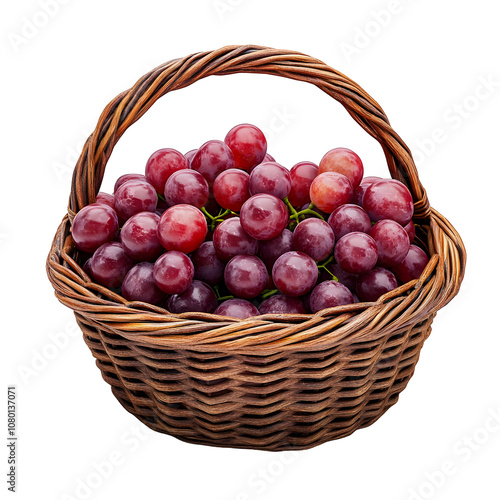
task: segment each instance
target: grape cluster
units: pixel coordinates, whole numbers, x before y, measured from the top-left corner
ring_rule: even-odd
[[[249,124],[241,124],[230,130],[224,141],[211,140],[184,155],[174,149],[167,148],[156,151],[147,161],[144,174],[125,174],[116,181],[113,195],[99,192],[95,202],[77,212],[72,225],[72,237],[84,260],[83,269],[95,282],[118,293],[130,301],[139,301],[163,307],[172,313],[203,312],[244,319],[258,314],[294,314],[315,313],[327,308],[359,302],[373,301],[402,284],[419,277],[428,261],[425,251],[414,243],[413,199],[406,186],[397,180],[363,176],[363,165],[358,155],[347,148],[335,148],[325,154],[318,165],[308,161],[299,162],[289,170],[278,163],[267,152],[267,143],[261,129]]]

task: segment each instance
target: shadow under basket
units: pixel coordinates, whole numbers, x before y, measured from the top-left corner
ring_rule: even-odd
[[[462,240],[450,223],[430,206],[409,149],[391,127],[381,107],[353,81],[318,60],[296,52],[253,46],[231,46],[167,62],[144,76],[133,87],[117,96],[104,110],[95,129],[87,141],[74,171],[68,211],[57,231],[47,261],[47,272],[58,299],[72,310],[105,381],[122,405],[150,428],[187,442],[215,446],[277,451],[309,448],[347,435],[376,421],[397,399],[414,372],[423,343],[429,335],[434,314],[457,294],[464,274],[466,255]],[[312,315],[265,315],[242,320],[201,313],[171,314],[164,309],[139,302],[131,302],[91,281],[80,265],[81,259],[71,237],[71,222],[78,210],[95,201],[111,151],[126,129],[140,118],[161,96],[212,75],[227,75],[237,73],[263,73],[311,83],[341,103],[362,128],[382,145],[391,176],[407,185],[414,199],[418,242],[431,257],[421,277],[382,296],[378,301],[331,308]]]

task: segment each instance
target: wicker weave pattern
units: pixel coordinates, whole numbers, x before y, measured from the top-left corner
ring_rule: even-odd
[[[59,300],[73,310],[102,375],[124,407],[151,428],[193,443],[272,450],[305,449],[349,434],[374,422],[395,402],[413,374],[424,340],[429,336],[434,314],[458,293],[465,266],[465,251],[462,241],[450,223],[430,206],[408,148],[393,130],[379,105],[355,83],[318,60],[297,53],[253,46],[235,46],[171,61],[142,77],[133,88],[119,95],[106,107],[75,168],[68,212],[57,232],[47,262],[48,274]],[[375,303],[363,303],[324,310],[314,315],[261,316],[242,321],[203,313],[170,314],[160,308],[127,300],[91,282],[78,263],[78,255],[70,236],[70,222],[78,210],[95,200],[111,151],[125,130],[143,115],[160,96],[211,75],[223,75],[243,72],[267,73],[312,83],[342,103],[353,118],[371,135],[379,141],[385,153],[391,176],[406,183],[412,193],[416,207],[417,237],[432,257],[421,278],[386,294]]]

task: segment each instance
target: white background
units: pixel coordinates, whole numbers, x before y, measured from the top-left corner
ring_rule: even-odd
[[[212,0],[161,2],[47,0],[44,13],[43,0],[3,1],[0,46],[2,64],[0,240],[2,329],[2,433],[6,433],[6,385],[18,386],[18,499],[179,498],[213,500],[334,498],[390,500],[500,498],[500,412],[498,298],[498,221],[500,81],[498,11],[491,0],[458,3],[451,0],[310,1]],[[296,50],[315,56],[359,82],[382,106],[395,129],[411,147],[432,205],[450,219],[464,239],[468,252],[467,272],[460,294],[438,314],[412,380],[397,404],[375,424],[348,437],[305,452],[285,453],[223,449],[190,445],[148,430],[116,402],[75,326],[71,312],[57,302],[45,273],[45,260],[54,234],[66,208],[70,185],[70,173],[82,145],[106,104],[150,69],[170,59],[226,45],[249,43]],[[271,155],[288,167],[300,160],[318,161],[327,150],[340,146],[351,147],[363,158],[366,175],[388,175],[380,146],[357,126],[340,105],[312,86],[272,77],[238,76],[208,79],[161,99],[141,121],[128,130],[112,154],[102,188],[110,192],[115,179],[124,172],[142,172],[147,157],[159,147],[172,147],[185,152],[212,138],[222,139],[229,128],[240,122],[252,122],[267,130]],[[1,491],[6,492],[7,448],[3,444]]]

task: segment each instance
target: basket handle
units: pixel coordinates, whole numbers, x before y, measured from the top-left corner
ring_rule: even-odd
[[[115,145],[129,126],[136,122],[159,98],[171,91],[186,87],[203,78],[213,75],[226,75],[240,73],[257,73],[279,76],[313,84],[341,103],[356,122],[381,144],[386,157],[391,176],[407,185],[413,197],[415,205],[415,219],[421,223],[430,217],[430,207],[426,192],[421,183],[410,150],[390,126],[389,121],[379,104],[358,85],[347,77],[319,60],[300,53],[257,46],[246,45],[242,46],[227,46],[217,50],[195,54],[168,62],[154,69],[145,75],[130,89],[121,93],[107,105],[101,115],[94,131],[87,140],[73,172],[72,184],[68,210],[70,221],[81,208],[94,202],[101,185],[106,165]]]

